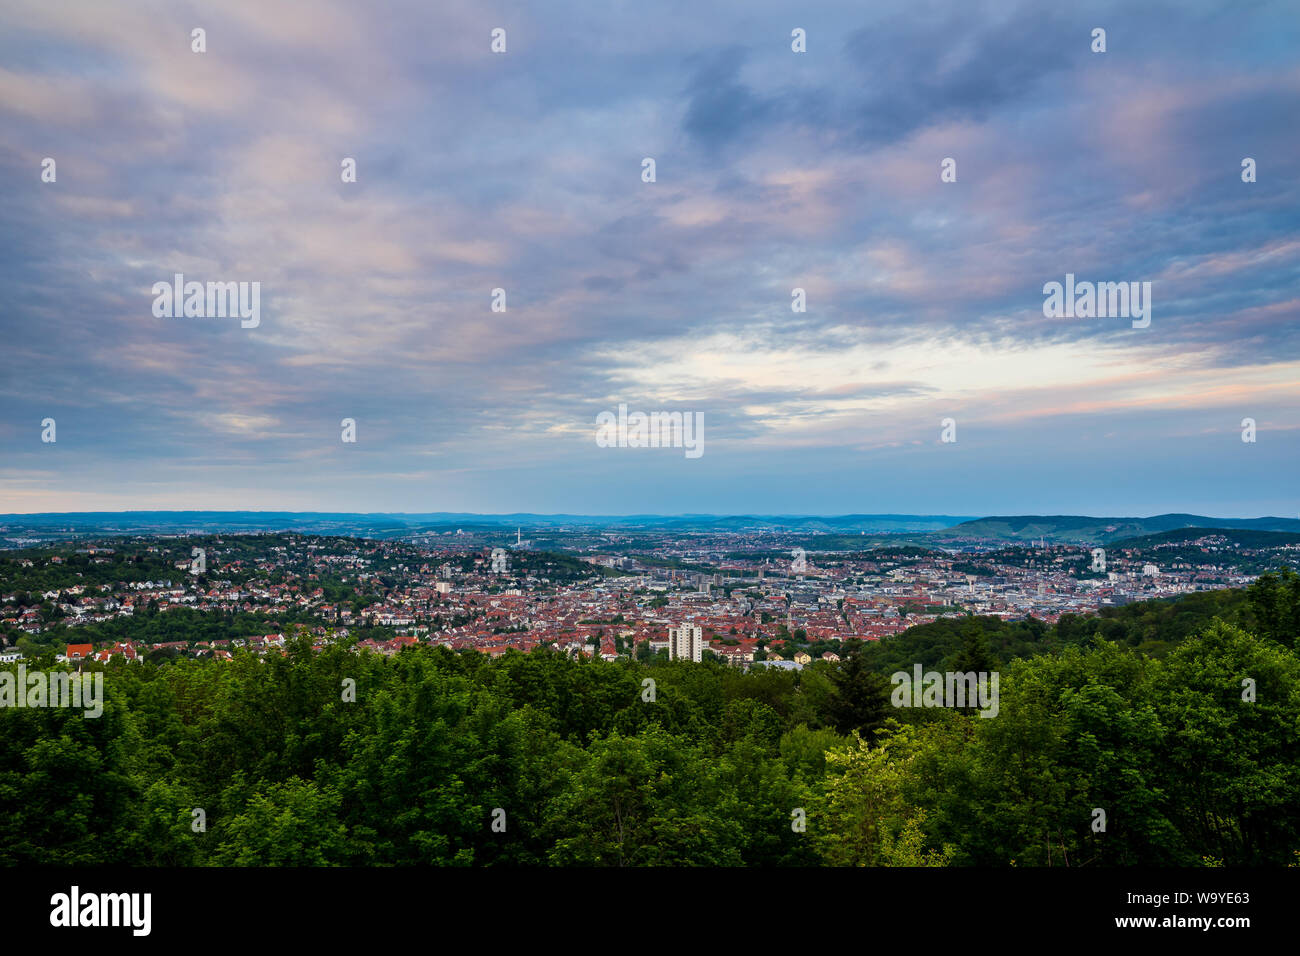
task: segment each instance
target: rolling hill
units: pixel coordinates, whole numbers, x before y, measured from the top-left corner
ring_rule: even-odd
[[[1012,516],[990,517],[963,522],[948,529],[935,537],[956,540],[1021,541],[1027,542],[1041,538],[1060,544],[1100,544],[1188,528],[1237,529],[1261,531],[1300,533],[1300,520],[1274,517],[1243,519],[1219,518],[1187,514],[1166,514],[1146,518],[1124,517],[1057,516]]]

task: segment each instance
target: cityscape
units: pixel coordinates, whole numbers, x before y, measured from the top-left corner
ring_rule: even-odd
[[[99,633],[105,623],[176,611],[265,620],[271,633],[189,642],[71,641],[63,656],[137,660],[154,651],[228,659],[239,648],[260,654],[284,649],[285,630],[306,629],[320,643],[355,637],[355,648],[389,655],[417,643],[494,655],[543,647],[602,660],[682,653],[674,636],[683,627],[694,637],[685,656],[698,663],[706,654],[737,666],[802,667],[816,658],[837,663],[841,641],[879,641],[936,620],[974,615],[1057,624],[1063,615],[1087,615],[1133,602],[1172,598],[1213,589],[1246,587],[1264,572],[1300,565],[1300,520],[1272,519],[1273,531],[1196,527],[1110,540],[1103,546],[1033,540],[1021,542],[982,537],[987,518],[935,532],[874,533],[861,548],[843,532],[813,534],[770,527],[721,531],[547,526],[536,530],[548,540],[543,549],[518,527],[513,539],[493,528],[422,530],[381,540],[291,533],[87,538],[55,548],[21,548],[0,553],[5,659],[46,644],[49,633]],[[93,572],[89,580],[45,590],[27,581],[82,579],[79,567]],[[1102,523],[1096,533],[1112,537],[1120,528]],[[964,545],[923,543],[931,537]]]
[[[821,916],[933,945],[1186,930],[1248,945],[1252,929],[1286,933],[1300,850],[1300,31],[1296,0],[853,0],[597,3],[506,0],[2,0],[0,10],[0,893],[18,933],[38,929],[53,947],[152,936],[169,944],[367,946],[396,930],[442,941],[444,924],[505,947],[504,929],[572,946],[573,932],[655,946],[658,914],[696,915],[735,945],[777,946]],[[810,869],[821,893],[772,901]]]

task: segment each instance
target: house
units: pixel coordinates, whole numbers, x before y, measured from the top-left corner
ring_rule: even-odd
[[[83,644],[67,644],[65,654],[61,656],[60,660],[65,661],[78,661],[90,657],[93,653],[93,645],[89,643]]]
[[[754,649],[752,645],[748,646],[742,644],[738,646],[723,645],[710,648],[717,656],[736,666],[743,666],[753,661],[754,655]]]
[[[390,658],[404,648],[417,646],[420,641],[414,636],[401,636],[390,640],[381,642],[373,639],[367,639],[359,641],[353,646],[356,651],[364,650],[379,653]]]
[[[121,655],[129,662],[140,662],[140,658],[136,649],[130,642],[125,643],[116,643],[110,648],[97,652],[94,656],[94,660],[103,663],[108,663],[114,656]]]

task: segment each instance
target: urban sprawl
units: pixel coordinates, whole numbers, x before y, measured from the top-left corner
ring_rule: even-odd
[[[151,654],[229,659],[238,652],[285,653],[286,642],[301,633],[319,647],[345,640],[360,650],[391,655],[410,645],[428,644],[495,655],[549,646],[571,656],[716,658],[736,665],[800,668],[818,659],[836,661],[843,641],[876,641],[939,618],[974,614],[1054,623],[1064,614],[1087,614],[1105,607],[1251,583],[1260,564],[1281,565],[1297,545],[1247,549],[1219,531],[1201,530],[1171,542],[1107,548],[1037,542],[934,549],[905,543],[820,551],[808,536],[737,532],[670,535],[586,531],[566,537],[562,549],[524,539],[524,528],[511,535],[447,529],[389,541],[305,534],[155,535],[0,551],[0,663],[57,651],[56,661],[141,661]],[[119,629],[110,640],[79,639],[120,618],[138,620],[189,611],[237,623],[228,636],[147,641]],[[57,583],[34,592],[28,585],[41,580]]]

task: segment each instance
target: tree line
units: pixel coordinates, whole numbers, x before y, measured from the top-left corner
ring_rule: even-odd
[[[107,666],[103,717],[50,708],[0,708],[0,863],[171,865],[1015,865],[1288,866],[1300,852],[1300,661],[1294,648],[1300,585],[1288,571],[1231,596],[1124,609],[1079,624],[993,627],[981,619],[947,622],[939,640],[920,627],[888,642],[847,648],[843,661],[792,671],[743,671],[720,664],[584,660],[545,650],[500,656],[418,646],[389,658],[295,640],[285,656]],[[1000,671],[1000,713],[990,720],[975,710],[893,707],[888,674],[900,654],[923,666]]]

